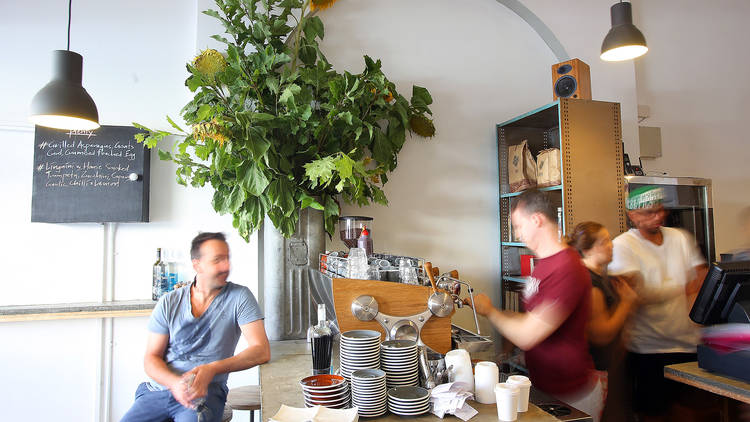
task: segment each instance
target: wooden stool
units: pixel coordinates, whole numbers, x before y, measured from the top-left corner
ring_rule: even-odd
[[[257,385],[249,385],[231,389],[228,394],[227,399],[227,404],[234,410],[250,410],[250,421],[254,422],[254,410],[261,410],[261,388]]]

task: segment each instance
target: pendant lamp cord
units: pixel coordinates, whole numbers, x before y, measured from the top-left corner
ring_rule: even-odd
[[[71,20],[72,0],[69,0],[68,20],[67,35],[67,49],[69,52],[70,48],[70,34]]]

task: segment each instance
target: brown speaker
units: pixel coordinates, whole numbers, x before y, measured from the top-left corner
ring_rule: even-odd
[[[552,65],[553,99],[564,98],[591,99],[590,71],[588,65],[579,59],[574,59]]]

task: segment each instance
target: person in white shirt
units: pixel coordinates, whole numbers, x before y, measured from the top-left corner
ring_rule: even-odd
[[[630,192],[627,200],[628,216],[634,227],[614,239],[613,259],[608,268],[609,273],[626,278],[636,290],[640,305],[625,326],[626,346],[628,350],[628,369],[633,385],[633,408],[646,420],[664,420],[682,392],[679,384],[664,378],[662,369],[666,365],[696,360],[696,347],[700,339],[700,326],[689,320],[689,312],[707,271],[706,263],[691,235],[683,230],[663,226],[666,213],[662,203],[664,196],[663,188],[645,185]]]

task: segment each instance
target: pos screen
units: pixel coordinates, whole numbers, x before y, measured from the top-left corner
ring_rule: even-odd
[[[750,261],[739,261],[735,262],[729,262],[713,263],[706,276],[690,313],[690,318],[697,323],[707,325],[727,322],[730,314],[737,305],[741,307],[750,300]],[[745,312],[750,311],[749,307],[745,307]]]

